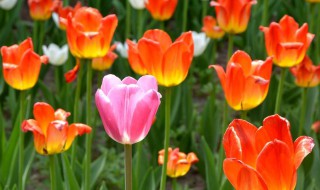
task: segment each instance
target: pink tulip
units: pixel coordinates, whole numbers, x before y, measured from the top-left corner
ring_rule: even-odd
[[[161,95],[158,91],[157,80],[151,75],[142,76],[138,81],[133,78],[129,77],[124,78],[122,81],[116,76],[109,74],[104,77],[101,88],[96,91],[95,98],[96,104],[105,129],[105,130],[110,137],[121,144],[133,144],[143,140],[150,130],[153,120],[160,104]]]

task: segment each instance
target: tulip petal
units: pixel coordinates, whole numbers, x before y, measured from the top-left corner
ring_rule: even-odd
[[[294,159],[295,165],[295,169],[299,169],[298,168],[302,162],[305,157],[310,153],[315,145],[314,140],[310,137],[305,136],[301,136],[297,138],[294,143],[294,150],[295,154]]]
[[[164,53],[169,47],[172,43],[172,41],[170,37],[167,33],[163,31],[158,29],[153,29],[155,30],[149,30],[144,33],[143,38],[150,39],[148,40],[154,41],[159,43],[161,50],[162,53]]]
[[[64,111],[66,110],[61,109],[57,109],[54,114],[55,120],[61,120],[65,121],[67,120],[67,116],[68,117],[72,114],[69,112]]]
[[[90,133],[92,129],[87,125],[79,123],[74,123],[69,126],[67,132],[67,137],[65,145],[64,150],[65,151],[69,149],[72,143],[77,135],[81,135],[86,133]]]
[[[185,42],[189,48],[190,51],[193,56],[194,54],[194,42],[193,38],[192,33],[190,30],[189,32],[185,32],[181,35],[175,40],[175,44],[177,42]]]
[[[293,143],[290,131],[290,125],[288,121],[284,118],[283,118],[276,114],[268,117],[264,119],[263,124],[263,126],[259,128],[257,132],[255,137],[256,141],[256,148],[257,152],[261,152],[261,151],[267,143],[272,141],[275,139],[279,140],[287,144],[291,154],[293,154]]]
[[[266,190],[268,189],[264,181],[257,171],[256,171],[251,167],[239,160],[231,158],[228,158],[224,160],[223,165],[223,170],[226,176],[234,188],[241,190],[250,190],[254,189],[258,190]]]
[[[299,26],[297,22],[295,21],[293,17],[286,15],[280,20],[280,22],[279,23],[281,27],[283,36],[285,37],[287,42],[291,41],[295,41],[296,40],[291,38],[295,37],[295,32],[298,30]]]
[[[233,63],[235,64],[239,64],[242,68],[245,76],[249,76],[251,73],[251,66],[252,60],[250,56],[246,53],[243,51],[238,50],[233,54],[228,63],[229,64]]]
[[[38,123],[44,135],[47,137],[47,128],[49,125],[51,121],[55,120],[55,112],[51,105],[48,104],[43,102],[38,102],[34,104],[33,112],[34,116],[34,117]]]
[[[133,71],[140,75],[145,75],[147,72],[145,67],[143,63],[141,58],[140,57],[138,49],[136,44],[129,40],[127,40],[128,48],[128,60],[131,67]]]
[[[101,89],[105,95],[108,95],[109,91],[115,86],[119,84],[122,84],[122,81],[116,76],[112,74],[110,74],[105,76],[104,76],[101,87]]]
[[[67,132],[68,124],[66,121],[56,120],[50,123],[47,130],[47,143],[46,150],[43,151],[47,154],[53,154],[62,152],[67,138]]]
[[[240,110],[242,109],[242,105],[241,105],[243,98],[244,94],[243,93],[245,89],[245,78],[243,70],[239,65],[232,63],[228,65],[226,76],[225,96],[229,106],[236,110]]]
[[[270,80],[271,75],[272,71],[272,66],[273,62],[272,61],[272,57],[268,57],[265,61],[257,60],[253,61],[252,64],[253,75],[261,77],[266,80]]]
[[[226,93],[226,73],[224,71],[223,67],[219,65],[210,65],[209,68],[214,68],[217,73],[220,80],[221,85],[225,93]]]
[[[264,148],[261,151],[257,159],[257,166],[256,168],[264,180],[268,187],[268,189],[286,189],[290,190],[294,189],[296,182],[296,173],[294,163],[293,153],[290,149],[287,144],[279,140],[274,140],[265,144]]]
[[[151,75],[146,75],[141,77],[140,77],[138,81],[137,82],[138,86],[140,87],[146,92],[153,89],[153,90],[158,91],[158,87],[156,78]]]
[[[127,85],[132,84],[137,84],[137,80],[129,76],[127,77],[125,77],[122,81],[122,83]]]
[[[23,122],[21,126],[22,131],[25,132],[30,131],[34,133],[44,134],[42,130],[39,126],[38,122],[36,120],[32,119],[30,119],[23,121]]]
[[[255,126],[248,122],[244,120],[238,119],[234,119],[230,124],[223,137],[223,142],[224,148],[226,155],[227,158],[235,158],[242,161],[247,164],[253,167],[255,167],[256,163],[257,153],[255,150],[255,141],[254,137],[257,130]]]

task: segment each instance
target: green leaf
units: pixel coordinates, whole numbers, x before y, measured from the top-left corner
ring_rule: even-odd
[[[106,153],[102,153],[104,154],[97,159],[91,164],[91,178],[90,187],[93,188],[93,187],[96,182],[98,178],[102,172],[104,168],[106,159],[107,158],[107,154]]]
[[[62,153],[61,155],[63,167],[63,169],[65,180],[65,184],[68,184],[67,188],[71,190],[76,189],[80,189],[79,185],[76,179],[73,169],[71,167],[68,159],[66,153]]]

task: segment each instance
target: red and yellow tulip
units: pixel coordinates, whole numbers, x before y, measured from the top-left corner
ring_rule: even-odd
[[[192,36],[192,32],[186,32],[181,35],[174,43],[166,32],[156,29],[146,31],[142,38],[135,44],[129,40],[127,40],[129,48],[129,62],[134,71],[138,71],[143,74],[147,73],[151,75],[155,76],[159,84],[160,85],[168,87],[177,85],[184,81],[188,73],[188,71],[192,61],[194,50],[194,45]]]
[[[179,0],[149,0],[145,2],[146,9],[150,12],[151,16],[156,20],[158,20],[162,21],[167,20],[171,18],[176,8],[178,1]]]
[[[250,189],[269,190],[273,189],[292,190],[295,188],[297,180],[297,170],[303,160],[312,150],[315,144],[311,137],[303,136],[298,137],[293,143],[290,131],[290,125],[288,121],[278,115],[273,115],[264,119],[263,124],[264,125],[259,128],[244,120],[236,119],[231,122],[224,135],[223,140],[223,144],[226,156],[223,165],[223,169],[226,176],[235,189]]]
[[[114,62],[114,60],[119,56],[113,52],[116,48],[116,45],[112,45],[108,52],[105,56],[100,58],[96,58],[92,59],[92,68],[95,70],[102,71],[107,70],[111,67]]]
[[[223,37],[225,33],[222,29],[218,26],[215,18],[211,16],[207,16],[203,18],[203,24],[202,31],[209,37],[213,39],[219,39]]]
[[[75,57],[88,59],[105,56],[109,50],[111,41],[117,25],[118,21],[116,15],[109,15],[103,18],[99,11],[96,9],[88,7],[82,7],[77,9],[73,16],[70,14],[68,15],[67,30],[67,38],[69,46],[71,52]]]
[[[64,2],[60,1],[58,6],[56,7],[55,12],[58,14],[59,28],[63,30],[66,30],[67,24],[67,19],[69,14],[71,14],[73,16],[77,10],[81,7],[81,3],[79,2],[78,1],[74,8],[70,6],[63,7],[63,3]]]
[[[33,20],[48,20],[51,16],[52,12],[54,8],[54,1],[52,0],[28,0],[29,11],[30,15]]]
[[[36,83],[38,79],[40,71],[41,65],[43,63],[48,63],[48,56],[40,56],[34,52],[33,48],[33,44],[31,38],[29,38],[25,40],[19,45],[13,45],[9,47],[5,46],[1,47],[1,51],[3,64],[3,75],[6,82],[13,88],[19,90],[24,90],[32,88]]]
[[[199,161],[195,153],[192,152],[187,155],[185,153],[181,152],[179,152],[179,148],[177,148],[173,149],[169,147],[168,150],[168,156],[167,171],[167,175],[172,178],[175,178],[186,175],[186,174],[190,169],[192,164],[193,164]],[[164,161],[164,150],[163,148],[160,152],[159,150],[158,163],[159,165],[163,165]]]
[[[320,66],[317,66],[313,65],[312,60],[307,56],[305,56],[301,63],[296,66],[290,68],[291,73],[295,76],[295,82],[297,86],[304,87],[314,87],[320,84]]]
[[[269,27],[265,27],[261,26],[260,30],[264,32],[265,37],[265,41],[267,52],[269,56],[273,56],[273,60],[275,64],[281,67],[291,67],[296,65],[300,63],[304,58],[308,48],[310,45],[314,37],[314,34],[308,33],[308,23],[303,24],[300,28],[297,22],[291,16],[285,15],[280,21],[279,23],[272,22]]]
[[[212,65],[208,67],[216,69],[216,71],[220,80],[226,99],[230,107],[231,107],[235,110],[249,110],[261,104],[267,96],[272,69],[272,58],[268,57],[265,61],[258,60],[252,61],[249,55],[242,51],[236,51],[232,56],[228,62],[226,71],[225,73],[221,66],[217,65]]]
[[[22,129],[24,132],[29,131],[33,132],[34,138],[34,143],[36,151],[40,154],[44,155],[48,155],[60,153],[65,151],[69,149],[72,143],[76,136],[91,132],[91,128],[84,124],[76,123],[69,125],[67,121],[67,117],[71,114],[62,109],[54,110],[49,104],[42,102],[38,102],[34,105],[33,112],[35,119],[30,119],[23,121],[22,125]]]
[[[215,7],[217,19],[219,26],[226,32],[235,34],[244,32],[246,30],[250,17],[251,6],[257,3],[257,1],[255,0],[218,0],[216,1],[211,1],[210,5]]]

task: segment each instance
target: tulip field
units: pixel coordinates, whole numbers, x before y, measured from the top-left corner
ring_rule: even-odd
[[[0,190],[200,190],[320,190],[320,25],[320,0],[77,0],[0,0],[0,46],[1,50],[0,79]]]

